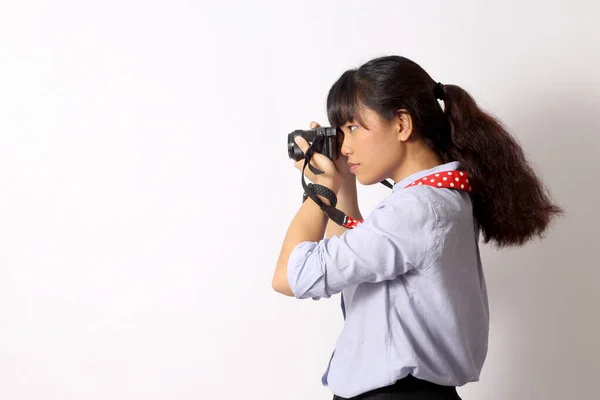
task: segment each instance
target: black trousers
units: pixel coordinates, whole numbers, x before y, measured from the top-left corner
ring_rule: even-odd
[[[454,386],[443,386],[413,377],[412,374],[389,386],[376,389],[348,399],[334,395],[333,400],[461,400]]]

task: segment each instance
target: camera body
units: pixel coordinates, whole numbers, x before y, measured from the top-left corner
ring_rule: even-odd
[[[296,130],[288,134],[288,140],[287,142],[289,158],[298,161],[306,157],[295,142],[296,136],[301,136],[312,145],[319,134],[323,136],[320,144],[314,148],[315,152],[322,154],[334,161],[339,157],[340,151],[339,145],[341,142],[341,138],[338,129],[330,127],[317,127],[319,128],[308,130]]]

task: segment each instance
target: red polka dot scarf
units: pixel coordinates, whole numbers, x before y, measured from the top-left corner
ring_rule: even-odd
[[[445,188],[461,190],[471,192],[471,184],[467,174],[465,171],[458,171],[449,171],[434,173],[419,179],[405,186],[405,188],[409,188],[413,186],[425,185],[440,188]],[[361,220],[356,220],[350,217],[346,216],[346,220],[342,226],[351,229],[365,221]]]

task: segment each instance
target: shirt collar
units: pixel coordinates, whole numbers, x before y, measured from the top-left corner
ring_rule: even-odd
[[[458,170],[460,166],[459,161],[453,161],[448,163],[440,165],[430,169],[420,171],[413,174],[399,181],[394,184],[392,192],[403,189],[409,184],[419,179],[434,173],[447,171],[451,171]]]

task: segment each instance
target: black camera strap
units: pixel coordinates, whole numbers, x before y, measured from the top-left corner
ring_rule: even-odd
[[[324,135],[318,134],[315,139],[306,152],[304,165],[303,167],[301,179],[302,185],[306,195],[312,199],[325,213],[329,218],[340,225],[342,225],[346,218],[345,214],[341,211],[335,208],[337,201],[337,197],[334,192],[324,186],[316,184],[311,184],[307,185],[305,179],[304,172],[307,166],[316,176],[325,173],[313,166],[310,162],[314,154],[314,148],[317,148],[321,143]],[[324,204],[316,193],[325,197],[330,201],[331,205]]]
[[[355,227],[357,221],[349,217],[343,212],[335,207],[337,203],[337,197],[333,191],[323,185],[313,184],[306,184],[304,177],[304,172],[307,166],[316,176],[325,173],[309,163],[315,153],[314,148],[318,148],[323,139],[323,134],[318,134],[313,142],[310,146],[305,155],[305,162],[302,171],[301,181],[304,191],[303,202],[308,196],[312,199],[330,219],[339,225],[349,229]],[[328,205],[322,202],[318,195],[325,197],[330,201],[331,205]],[[386,181],[380,182],[389,188],[393,188],[393,185]]]

